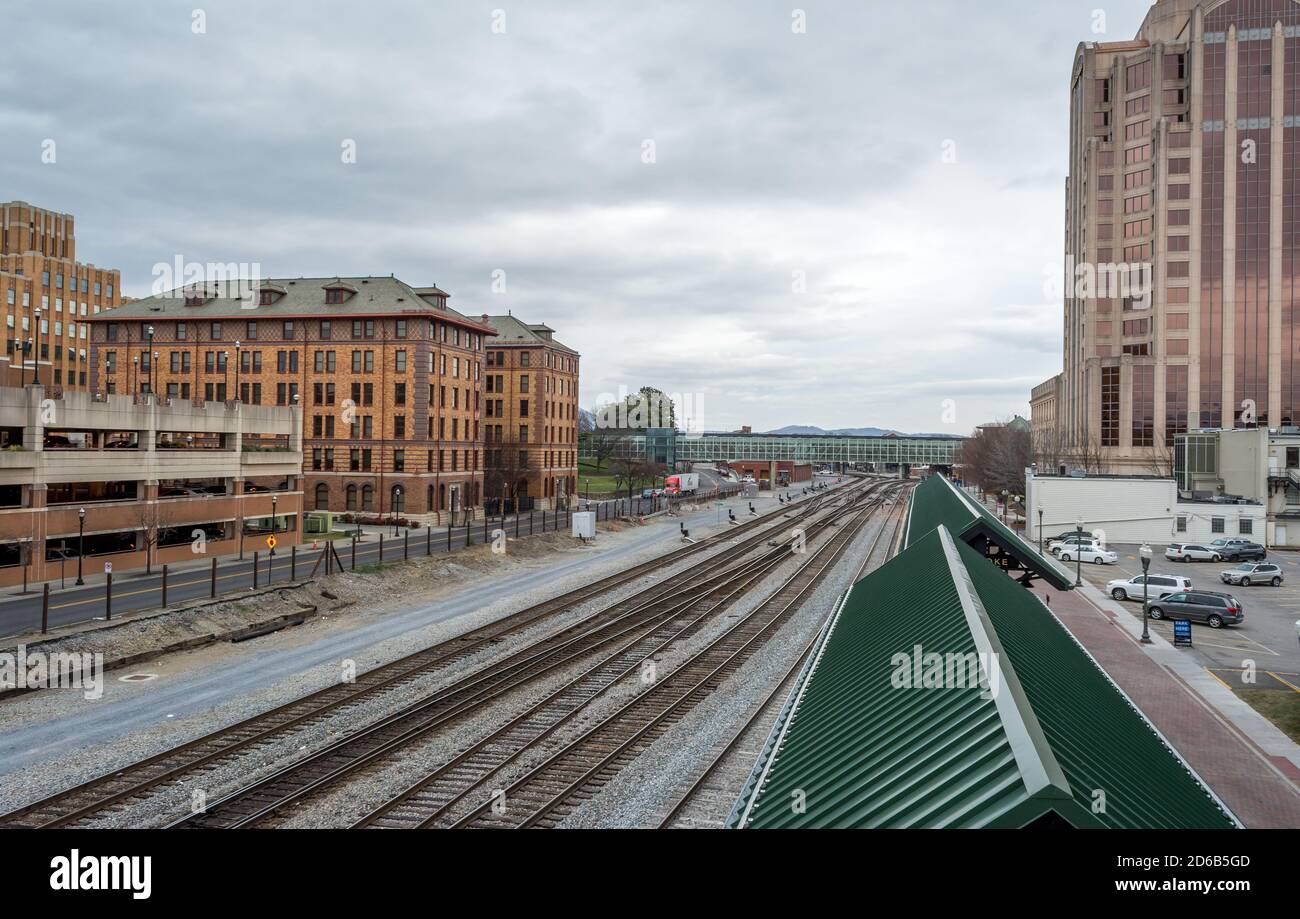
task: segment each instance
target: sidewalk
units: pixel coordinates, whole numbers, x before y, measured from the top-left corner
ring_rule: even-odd
[[[1181,651],[1154,634],[1151,645],[1140,644],[1141,621],[1090,585],[1071,591],[1057,591],[1036,582],[1033,592],[1050,598],[1051,610],[1177,751],[1248,828],[1300,828],[1300,747]]]

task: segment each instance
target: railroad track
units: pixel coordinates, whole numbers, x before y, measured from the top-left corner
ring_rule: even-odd
[[[397,713],[293,763],[267,777],[213,802],[206,810],[177,820],[170,826],[192,828],[229,828],[270,825],[281,818],[286,808],[347,782],[363,780],[369,769],[381,767],[437,731],[499,703],[510,691],[598,654],[607,654],[595,669],[635,654],[629,649],[654,641],[656,633],[690,629],[688,624],[726,606],[789,557],[789,548],[782,543],[734,566],[698,575],[682,588],[637,604],[616,618],[556,643],[542,642],[524,649],[481,671],[461,679]],[[812,525],[820,528],[829,525],[823,520]],[[834,505],[824,519],[835,515]]]
[[[336,684],[32,803],[1,817],[0,826],[61,827],[85,823],[104,813],[125,807],[185,777],[199,776],[223,766],[234,757],[246,755],[273,744],[292,732],[309,727],[352,705],[370,702],[383,693],[396,693],[434,672],[491,651],[505,640],[530,628],[541,626],[572,609],[637,580],[728,543],[732,544],[714,557],[720,562],[743,556],[781,527],[804,519],[826,504],[873,484],[867,481],[813,499],[793,514],[783,509],[749,520],[733,528],[576,589],[361,674],[353,682]],[[680,588],[682,582],[654,585],[663,593]],[[581,631],[581,623],[561,632],[558,636]]]
[[[428,824],[465,799],[482,781],[533,748],[628,678],[643,668],[658,653],[682,642],[727,611],[728,607],[752,585],[789,560],[788,552],[773,558],[746,581],[744,589],[734,592],[725,603],[685,608],[677,615],[663,618],[657,626],[606,659],[590,667],[493,732],[485,736],[354,825],[358,828],[396,828]],[[808,537],[813,538],[833,524],[826,520]]]
[[[648,689],[604,717],[504,788],[493,791],[487,799],[459,817],[442,809],[418,822],[418,826],[485,827],[553,827],[594,794],[718,687],[760,648],[773,633],[797,610],[844,553],[874,511],[873,505],[857,511],[821,546],[768,599]]]
[[[745,721],[715,753],[687,788],[679,796],[659,823],[657,828],[721,828],[750,770],[820,637],[820,628],[775,686],[761,701]],[[855,575],[854,581],[869,569],[873,570],[896,555],[901,541],[904,503],[901,495],[891,515],[892,525],[889,538],[880,544],[887,527],[883,525]]]

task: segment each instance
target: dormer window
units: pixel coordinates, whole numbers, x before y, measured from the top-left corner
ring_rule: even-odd
[[[270,305],[274,302],[276,295],[274,291],[264,289],[259,292],[259,304],[264,306],[266,305]]]
[[[326,304],[342,304],[358,293],[357,288],[351,284],[340,279],[336,279],[324,285]]]

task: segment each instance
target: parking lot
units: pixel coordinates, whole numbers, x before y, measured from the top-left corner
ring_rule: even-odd
[[[1242,686],[1242,674],[1252,661],[1257,676],[1254,687],[1300,693],[1300,642],[1297,638],[1295,622],[1300,619],[1300,552],[1269,552],[1269,560],[1282,568],[1285,580],[1281,586],[1255,585],[1244,587],[1225,585],[1219,578],[1220,572],[1236,564],[1229,562],[1176,562],[1164,559],[1164,545],[1154,545],[1150,573],[1188,577],[1196,588],[1230,593],[1240,601],[1246,618],[1240,625],[1214,629],[1202,623],[1192,622],[1193,650],[1201,664],[1230,686]],[[1107,582],[1142,574],[1137,545],[1110,545],[1119,557],[1117,565],[1082,564],[1082,577],[1105,593]],[[1150,620],[1150,630],[1173,643],[1173,624],[1167,620]],[[1141,616],[1141,595],[1122,604],[1136,615]]]

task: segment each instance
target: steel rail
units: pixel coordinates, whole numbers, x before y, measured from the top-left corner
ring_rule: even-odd
[[[717,556],[738,557],[769,535],[768,528],[779,530],[789,517],[784,507],[741,524],[739,529],[730,529],[537,604],[367,671],[350,683],[335,684],[33,802],[0,817],[0,826],[59,827],[71,825],[128,799],[136,797],[251,746],[268,743],[290,731],[307,725],[344,706],[366,700],[375,693],[400,688],[437,670],[486,651],[503,638],[549,620],[592,599],[693,556],[733,541],[740,533],[757,532]],[[825,496],[818,496],[793,515],[796,521],[816,512],[820,504],[874,483],[867,479]]]

